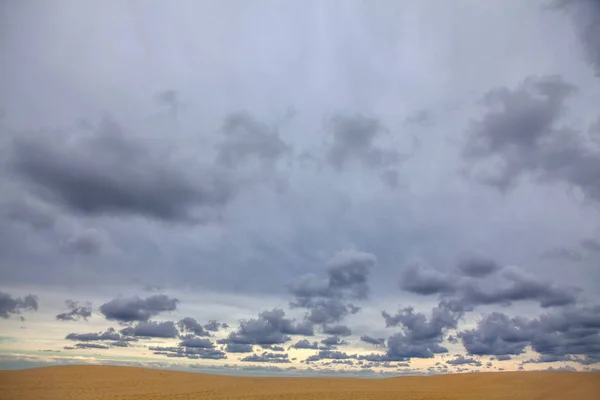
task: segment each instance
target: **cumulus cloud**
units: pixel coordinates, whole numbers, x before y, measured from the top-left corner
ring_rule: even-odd
[[[366,335],[364,335],[360,337],[360,340],[366,343],[372,344],[376,346],[385,346],[385,338],[376,338]]]
[[[105,117],[91,132],[73,137],[66,136],[57,141],[57,134],[21,135],[13,141],[11,164],[14,171],[33,185],[36,193],[70,211],[85,215],[137,215],[160,220],[177,222],[201,219],[196,209],[213,211],[229,202],[234,197],[235,187],[224,174],[212,169],[193,179],[188,173],[169,165],[164,158],[153,155],[151,150],[142,146],[140,141],[133,141],[116,121]],[[94,154],[94,158],[87,155]]]
[[[506,191],[515,186],[521,177],[528,176],[545,181],[566,183],[581,190],[589,199],[596,202],[600,201],[600,154],[588,145],[581,134],[558,124],[565,111],[567,100],[577,89],[558,76],[528,77],[515,88],[499,88],[491,90],[483,97],[482,102],[488,109],[488,113],[482,118],[474,122],[470,130],[463,152],[464,161],[468,164],[467,175],[479,182]]]
[[[126,336],[152,337],[161,338],[174,338],[179,336],[179,332],[174,322],[170,321],[159,322],[149,321],[148,322],[142,321],[121,330],[121,333]]]
[[[190,347],[174,347],[152,346],[148,348],[156,355],[161,355],[172,358],[204,359],[211,359],[215,360],[222,359],[226,359],[227,355],[223,351],[216,349],[210,349]]]
[[[225,351],[229,353],[248,353],[253,352],[253,347],[251,344],[231,343],[227,343],[225,347]],[[219,341],[219,343],[226,342],[226,338],[225,340]]]
[[[469,354],[482,355],[515,355],[522,354],[528,346],[541,355],[542,359],[549,360],[559,360],[574,355],[582,357],[576,361],[583,363],[593,363],[600,362],[600,306],[579,305],[558,309],[545,313],[534,319],[529,319],[522,317],[515,317],[511,318],[501,313],[492,313],[486,316],[479,321],[477,328],[460,332],[459,336]]]
[[[567,11],[573,19],[574,25],[583,46],[586,56],[586,58],[595,70],[596,75],[600,76],[600,5],[597,1],[589,0],[555,0],[554,5],[559,9]]]
[[[88,302],[81,304],[77,301],[71,300],[66,300],[65,303],[69,311],[57,314],[56,317],[57,320],[68,321],[75,321],[80,319],[87,320],[92,314],[92,303]]]
[[[66,336],[65,339],[70,340],[86,342],[91,341],[122,341],[120,340],[129,341],[134,341],[138,339],[133,338],[129,338],[119,333],[113,328],[108,328],[106,331],[97,333],[96,332],[88,333],[71,333]]]
[[[452,365],[454,366],[463,365],[482,366],[481,362],[473,358],[469,357],[465,357],[462,355],[457,355],[454,359],[448,360],[447,359],[446,364]]]
[[[210,332],[207,331],[206,326],[203,326],[194,319],[195,318],[187,317],[178,321],[177,325],[182,332],[191,333],[197,336],[211,336]],[[218,330],[219,325],[211,325],[207,325],[212,328],[217,328],[213,330]]]
[[[440,302],[438,306],[433,308],[429,317],[422,313],[415,312],[412,307],[406,307],[393,316],[386,312],[382,312],[387,327],[401,327],[402,331],[390,336],[387,340],[387,351],[382,361],[403,361],[413,358],[432,358],[436,354],[449,351],[442,344],[449,329],[455,329],[463,313],[454,309],[448,302]]]
[[[363,252],[348,250],[342,250],[330,259],[327,265],[327,278],[320,278],[311,274],[300,277],[290,285],[290,291],[296,298],[289,304],[293,307],[299,307],[308,309],[306,316],[308,322],[325,325],[337,323],[346,316],[357,312],[359,308],[350,301],[366,298],[369,292],[368,277],[372,269],[377,262],[377,258],[372,254]]]
[[[491,260],[476,258],[462,260],[458,266],[458,273],[443,273],[423,264],[410,265],[401,278],[400,285],[403,290],[422,295],[431,295],[436,294],[445,299],[456,309],[468,311],[478,306],[495,304],[500,305],[508,305],[516,301],[537,301],[544,308],[568,305],[576,303],[578,290],[571,288],[558,286],[547,280],[542,279],[516,266],[507,266],[501,267]]]
[[[329,121],[328,128],[333,137],[333,141],[327,155],[329,163],[337,170],[341,170],[348,166],[350,162],[358,162],[365,166],[373,168],[384,167],[400,163],[403,159],[402,155],[398,151],[376,145],[376,139],[389,131],[376,118],[370,118],[360,115],[338,115]]]
[[[285,312],[280,309],[274,309],[269,311],[264,311],[259,314],[257,318],[241,321],[237,329],[229,334],[226,339],[220,340],[220,343],[232,344],[263,345],[281,344],[291,340],[290,335],[300,335],[311,336],[314,334],[312,325],[306,322],[297,322],[291,319],[285,318]]]
[[[255,354],[244,357],[240,360],[243,362],[249,362],[272,363],[290,363],[288,354],[275,353],[263,352],[261,355]]]
[[[592,252],[600,252],[600,242],[597,240],[590,238],[586,238],[581,241],[581,246],[585,249]]]
[[[297,349],[316,349],[320,348],[318,342],[314,341],[315,342],[310,342],[306,339],[301,339],[292,346],[293,347]]]
[[[129,297],[119,297],[101,305],[99,309],[106,319],[122,322],[146,321],[162,312],[172,311],[176,309],[179,300],[175,298],[171,298],[166,295],[153,295],[146,298],[141,298],[137,296]]]
[[[225,120],[222,130],[225,139],[218,147],[218,151],[217,162],[230,168],[234,168],[246,162],[251,158],[254,158],[267,163],[276,161],[286,153],[291,151],[290,147],[282,140],[276,129],[263,122],[258,121],[247,113],[241,112],[229,114]]]
[[[8,318],[12,315],[18,315],[23,312],[30,311],[37,311],[38,307],[38,300],[37,296],[30,294],[22,298],[16,297],[13,298],[10,294],[0,291],[0,317],[4,318]]]

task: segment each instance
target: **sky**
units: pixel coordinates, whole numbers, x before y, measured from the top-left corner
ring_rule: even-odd
[[[598,371],[600,362],[600,2],[594,0],[547,0],[267,1],[14,1],[0,3],[0,49],[4,58],[0,82],[0,369],[62,364],[120,364],[239,374],[348,374],[370,376],[540,369]]]

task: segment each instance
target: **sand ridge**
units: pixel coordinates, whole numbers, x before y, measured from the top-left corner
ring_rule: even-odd
[[[217,400],[234,399],[257,400],[305,400],[412,399],[466,400],[470,399],[553,400],[557,399],[600,400],[600,374],[559,372],[502,372],[400,377],[386,379],[253,377],[218,375],[128,367],[106,366],[61,366],[14,371],[0,371],[0,400],[56,399],[99,400],[103,399],[190,400],[196,399]]]

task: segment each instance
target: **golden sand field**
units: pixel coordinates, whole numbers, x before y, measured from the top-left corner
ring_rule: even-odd
[[[243,399],[247,400],[272,399],[290,400],[297,399],[321,399],[325,400],[378,399],[481,399],[544,400],[549,399],[600,400],[600,374],[557,372],[510,372],[445,375],[425,377],[402,377],[382,379],[246,377],[167,371],[128,367],[98,366],[65,366],[13,371],[0,371],[0,400],[27,399],[75,399],[79,400],[94,399],[146,399],[150,400],[167,399]]]

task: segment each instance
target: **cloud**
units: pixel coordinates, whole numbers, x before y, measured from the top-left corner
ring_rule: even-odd
[[[163,338],[174,338],[179,336],[179,332],[174,322],[170,321],[158,322],[151,321],[147,322],[139,322],[132,326],[122,329],[121,333],[126,336],[150,337]]]
[[[337,360],[341,360],[355,358],[358,356],[354,355],[349,355],[345,352],[329,350],[320,350],[317,354],[307,357],[306,362],[312,362],[321,360],[326,359]]]
[[[458,266],[458,270],[465,276],[477,278],[481,278],[492,274],[496,272],[502,268],[494,261],[490,259],[474,256],[470,257],[465,257],[459,262]]]
[[[170,166],[167,159],[152,154],[151,150],[128,137],[120,125],[111,119],[106,118],[89,134],[80,133],[77,137],[66,137],[58,141],[55,135],[22,135],[14,140],[11,164],[14,171],[33,185],[34,191],[44,199],[49,200],[73,212],[84,215],[110,215],[125,216],[136,215],[164,221],[179,222],[200,221],[228,203],[234,196],[235,188],[226,176],[213,169],[200,172],[193,178],[187,173]],[[87,155],[94,154],[94,158]]]
[[[463,313],[454,309],[448,302],[440,302],[438,306],[433,308],[429,317],[421,313],[415,312],[412,307],[406,307],[393,316],[386,312],[382,312],[387,327],[400,326],[403,330],[387,338],[387,351],[385,357],[381,361],[405,361],[411,358],[432,358],[435,354],[448,352],[447,348],[441,345],[448,330],[456,328]]]
[[[373,254],[351,250],[343,250],[334,255],[327,264],[327,278],[321,279],[312,274],[305,275],[299,278],[289,286],[290,291],[296,298],[289,304],[293,307],[307,308],[306,320],[312,323],[325,325],[336,323],[348,315],[355,313],[360,309],[349,301],[366,298],[369,292],[368,277],[372,268],[377,264],[377,259]]]
[[[229,334],[226,339],[223,339],[218,342],[225,344],[240,344],[259,345],[282,344],[292,339],[289,335],[299,335],[312,336],[314,332],[311,324],[304,322],[296,322],[293,320],[285,318],[285,312],[278,308],[268,311],[264,311],[259,314],[257,318],[241,321],[237,329]]]
[[[531,176],[544,181],[565,183],[578,188],[591,200],[596,202],[600,201],[600,154],[587,145],[583,136],[577,132],[557,125],[565,110],[565,102],[577,89],[558,76],[528,77],[514,89],[506,88],[498,88],[490,91],[483,97],[482,102],[488,109],[488,113],[473,123],[463,150],[463,159],[468,165],[466,172],[468,176],[480,183],[505,191],[513,187],[522,176]]]
[[[250,344],[231,343],[227,343],[225,349],[226,352],[231,353],[246,353],[253,352],[253,346]]]
[[[135,341],[138,339],[123,336],[119,333],[113,328],[108,328],[106,331],[98,333],[95,332],[91,333],[70,333],[64,338],[68,340],[79,341],[86,341],[84,342],[93,341]]]
[[[508,305],[515,301],[538,301],[543,308],[563,306],[576,303],[578,290],[571,288],[558,286],[549,281],[541,279],[515,266],[500,267],[493,261],[480,258],[462,259],[458,266],[458,274],[443,273],[423,264],[410,265],[401,278],[400,287],[406,291],[422,295],[430,295],[437,294],[455,308],[465,311],[469,311],[478,306],[495,304],[502,305]]]
[[[175,310],[179,301],[178,299],[169,297],[161,294],[162,295],[153,295],[144,299],[137,296],[129,297],[119,297],[101,305],[99,309],[106,319],[122,322],[146,321],[162,312],[171,311]]]
[[[206,327],[198,323],[195,319],[190,317],[187,317],[180,320],[177,325],[182,332],[192,333],[197,336],[211,336],[210,332],[207,331]],[[211,328],[214,327],[218,330],[218,325],[209,325]]]
[[[288,354],[272,353],[267,352],[263,352],[261,355],[255,354],[245,357],[240,360],[243,362],[251,362],[272,363],[290,363]]]
[[[366,343],[372,344],[376,346],[385,346],[385,338],[376,338],[366,335],[360,337],[360,340]]]
[[[23,312],[30,311],[37,311],[38,307],[38,301],[37,296],[30,294],[22,298],[17,297],[13,298],[10,294],[0,291],[0,317],[4,318],[8,318],[12,315],[18,315]]]
[[[586,53],[586,57],[589,62],[595,71],[596,75],[600,76],[600,5],[597,1],[591,0],[555,0],[554,5],[558,8],[562,9],[570,13],[573,19],[576,30]]]
[[[444,274],[421,263],[417,263],[409,266],[405,270],[401,278],[400,283],[401,288],[406,291],[423,295],[426,295],[442,293],[450,293],[456,291],[455,282],[451,280]]]
[[[160,92],[156,94],[156,99],[159,104],[166,107],[169,111],[173,118],[177,118],[179,112],[185,105],[180,101],[179,97],[179,93],[175,90],[171,89],[160,91]]]
[[[596,240],[591,238],[586,238],[588,239],[583,239],[581,242],[581,246],[585,249],[589,251],[596,252],[600,252],[600,242]]]
[[[208,322],[210,323],[205,324],[204,327],[207,331],[211,331],[215,332],[220,330],[229,328],[229,325],[226,323],[222,323],[215,320],[212,320]]]
[[[292,346],[293,347],[297,349],[318,349],[319,347],[318,342],[314,341],[315,342],[310,342],[306,339],[301,339]]]
[[[343,345],[347,344],[348,342],[342,339],[338,336],[333,335],[335,336],[329,336],[324,339],[321,340],[321,343],[329,349],[330,348],[335,348],[336,346]]]
[[[107,349],[111,348],[109,346],[95,343],[78,343],[74,345],[74,348],[81,349]],[[64,349],[73,349],[73,347],[67,346],[65,346]]]
[[[329,121],[328,128],[333,136],[333,141],[327,155],[328,161],[336,170],[341,171],[352,161],[358,162],[365,166],[372,168],[379,168],[399,164],[403,159],[402,155],[397,151],[380,147],[375,144],[375,140],[388,131],[377,119],[365,117],[360,115],[338,115]]]
[[[148,348],[156,355],[162,355],[173,358],[206,359],[211,359],[215,360],[222,359],[226,359],[227,355],[223,351],[215,349],[210,349],[187,347],[171,347],[153,346]]]
[[[87,320],[92,314],[92,304],[89,302],[85,302],[82,306],[78,301],[70,300],[66,300],[65,302],[69,310],[69,311],[57,314],[56,317],[57,320],[68,321],[75,321],[80,319]]]
[[[285,348],[281,346],[269,345],[261,345],[261,349],[262,348],[266,350],[269,350],[281,352],[285,351]]]
[[[481,362],[473,358],[468,357],[470,358],[465,357],[462,355],[456,355],[456,358],[451,360],[447,360],[446,363],[447,364],[455,366],[462,365],[482,366]]]
[[[541,255],[542,258],[548,259],[552,259],[563,260],[573,262],[578,262],[582,260],[583,256],[578,252],[574,250],[563,247],[554,246],[544,251]]]
[[[179,345],[183,347],[202,348],[207,349],[214,348],[214,345],[210,339],[203,338],[199,338],[192,335],[183,337]]]
[[[267,163],[271,163],[275,162],[285,154],[291,151],[290,147],[282,140],[277,130],[262,122],[258,121],[248,114],[243,112],[229,114],[225,119],[222,131],[225,139],[218,147],[218,151],[217,162],[229,168],[236,168],[253,157],[259,160]]]
[[[593,363],[600,362],[600,306],[579,305],[558,309],[545,313],[534,319],[527,319],[523,317],[515,317],[511,318],[501,313],[496,312],[485,316],[478,324],[477,328],[460,332],[459,336],[469,354],[482,355],[515,355],[522,354],[528,345],[546,360],[559,359],[573,355],[578,355],[584,358],[576,360],[581,363]]]
[[[86,255],[92,255],[99,254],[108,241],[104,234],[95,229],[87,229],[71,237],[65,241],[64,248],[68,251],[72,253]]]
[[[324,334],[341,336],[350,336],[352,333],[351,329],[348,326],[344,325],[334,325],[332,326],[328,325],[324,325],[323,328],[323,332]]]

